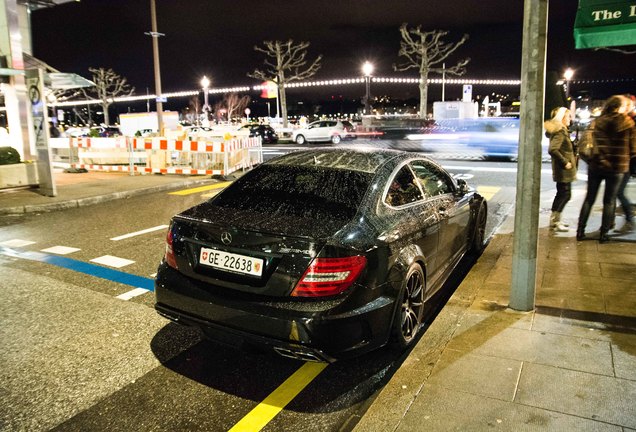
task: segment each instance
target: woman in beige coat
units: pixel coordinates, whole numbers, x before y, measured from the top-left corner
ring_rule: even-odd
[[[566,204],[571,198],[571,184],[576,178],[577,171],[576,154],[573,143],[570,138],[568,127],[570,124],[570,113],[568,109],[563,107],[552,110],[552,118],[544,123],[546,134],[550,140],[549,151],[552,161],[553,180],[556,182],[557,192],[552,205],[552,211],[550,221],[550,228],[562,232],[568,231],[568,225],[561,220],[561,214]]]

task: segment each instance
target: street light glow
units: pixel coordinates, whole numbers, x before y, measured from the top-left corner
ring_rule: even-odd
[[[210,80],[205,76],[203,76],[203,78],[201,80],[201,86],[205,89],[207,89],[208,88],[210,84]]]
[[[564,78],[569,81],[570,80],[571,80],[574,74],[574,71],[570,68],[568,68],[564,73]]]
[[[366,61],[363,65],[362,67],[362,71],[365,76],[368,77],[373,73],[374,67],[370,62]]]

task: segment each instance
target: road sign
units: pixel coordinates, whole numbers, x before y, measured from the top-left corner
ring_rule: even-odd
[[[156,100],[156,102],[160,103],[164,103],[167,102],[167,98],[165,97],[157,97]]]
[[[465,102],[471,102],[472,100],[472,85],[463,85],[463,97],[462,101]]]

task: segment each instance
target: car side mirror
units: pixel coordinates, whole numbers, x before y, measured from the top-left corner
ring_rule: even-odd
[[[457,182],[458,187],[457,192],[458,196],[463,196],[469,192],[469,187],[465,180],[461,179],[458,179]]]

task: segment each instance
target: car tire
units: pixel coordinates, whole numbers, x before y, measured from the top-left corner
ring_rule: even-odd
[[[305,139],[304,135],[297,135],[295,142],[300,145],[302,145],[306,143],[306,139]]]
[[[341,136],[337,134],[333,134],[331,138],[331,143],[335,144],[339,144],[341,141]]]
[[[417,263],[413,263],[409,268],[404,279],[403,286],[397,299],[397,305],[392,327],[392,344],[399,349],[404,349],[410,346],[416,340],[422,326],[422,321],[424,309],[424,295],[426,288],[426,279],[421,266]]]
[[[474,228],[470,246],[470,252],[474,257],[478,257],[483,251],[485,247],[485,232],[487,217],[487,207],[485,203],[482,203],[479,208],[476,215]]]

